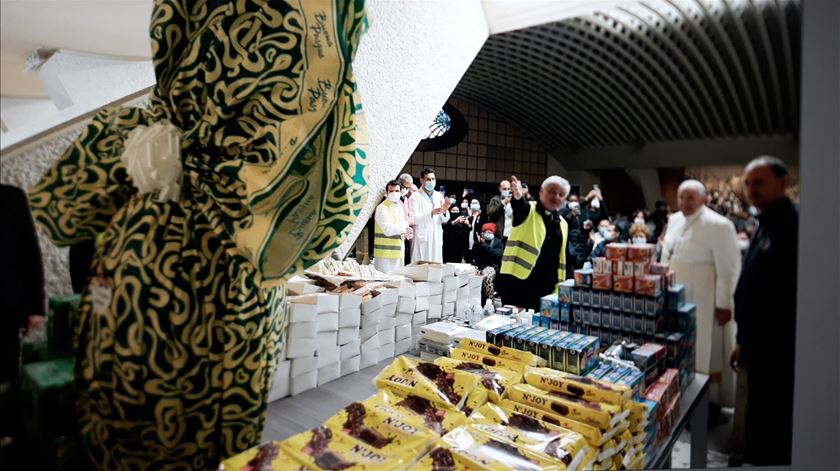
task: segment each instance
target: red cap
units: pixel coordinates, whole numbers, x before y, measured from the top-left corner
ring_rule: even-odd
[[[495,223],[485,223],[482,227],[482,232],[491,232],[495,233],[497,229],[497,227]]]

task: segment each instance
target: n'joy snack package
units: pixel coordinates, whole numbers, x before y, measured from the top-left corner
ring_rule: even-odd
[[[476,386],[479,380],[476,376],[469,373],[457,371],[446,372],[441,367],[429,362],[417,362],[402,356],[397,358],[376,377],[375,384],[379,389],[390,389],[425,398],[454,409],[460,409],[464,404],[468,395]]]
[[[522,382],[522,376],[517,372],[503,368],[491,367],[472,362],[445,357],[440,357],[435,360],[435,364],[442,367],[445,371],[453,370],[462,371],[476,375],[480,380],[476,389],[482,388],[487,390],[489,399],[494,403],[498,403],[502,396],[509,386]]]
[[[525,381],[531,385],[547,391],[552,391],[573,396],[591,402],[601,402],[621,407],[631,398],[631,389],[625,386],[620,386],[547,368],[533,368],[526,372]]]
[[[315,470],[319,468],[308,467],[298,462],[289,454],[282,449],[279,441],[272,441],[245,451],[229,458],[221,462],[217,471],[250,471],[258,469],[262,470],[281,471],[304,471]]]
[[[548,424],[564,428],[581,434],[590,446],[594,447],[598,447],[605,441],[604,435],[600,429],[584,423],[573,420],[527,405],[516,402],[509,399],[503,399],[499,405],[506,411],[523,415],[539,420]]]
[[[292,459],[303,464],[308,469],[342,470],[349,468],[356,470],[381,470],[404,469],[410,466],[414,462],[416,457],[414,452],[404,453],[391,453],[378,449],[352,437],[323,425],[283,440],[280,445],[284,452],[290,455]]]
[[[454,459],[463,463],[470,469],[476,469],[492,471],[500,470],[535,471],[541,470],[552,471],[567,471],[567,466],[558,461],[549,459],[545,456],[514,445],[503,439],[478,429],[470,425],[465,425],[454,430],[441,438],[447,448],[452,451]]]
[[[400,391],[381,390],[378,394],[364,401],[366,404],[381,403],[392,406],[398,411],[413,415],[420,420],[430,430],[439,436],[444,435],[467,421],[466,415],[454,409],[447,408],[434,401],[411,394],[406,394]]]
[[[375,401],[354,402],[326,421],[323,425],[334,431],[339,431],[386,453],[400,454],[407,460],[413,454],[415,459],[426,453],[431,447],[438,435],[424,425],[421,418],[404,413],[389,405],[379,403]]]
[[[508,389],[508,396],[511,400],[525,404],[597,427],[604,431],[609,430],[622,421],[629,412],[622,412],[618,406],[607,404],[589,402],[569,396],[557,393],[550,393],[527,384],[517,384]]]

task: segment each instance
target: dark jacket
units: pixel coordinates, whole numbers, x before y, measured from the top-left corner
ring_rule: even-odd
[[[604,219],[609,219],[609,214],[607,206],[604,200],[601,200],[599,210],[593,210],[590,204],[585,202],[581,204],[581,215],[583,221],[588,220],[592,221],[592,227],[597,227],[600,221]]]
[[[496,235],[497,238],[502,238],[505,230],[505,207],[502,203],[501,197],[498,195],[492,198],[487,207],[486,217],[488,222],[492,222],[496,224],[497,228]],[[511,204],[514,200],[512,197]],[[525,201],[524,197],[521,201]]]
[[[29,316],[45,315],[45,298],[42,260],[34,225],[29,208],[28,198],[22,189],[7,185],[0,185],[0,206],[6,230],[0,231],[0,246],[4,252],[0,269],[0,316],[2,316],[2,329],[7,332],[12,329],[25,327]]]
[[[583,228],[585,220],[581,215],[575,215],[569,208],[564,208],[561,212],[562,217],[566,220],[569,226],[569,246],[568,253],[572,255],[569,260],[572,260],[575,269],[582,268],[584,262],[588,260],[591,249],[589,242],[590,231]],[[591,227],[598,227],[594,225]]]
[[[593,258],[604,257],[606,252],[606,246],[608,242],[605,240],[601,240],[592,250],[590,254],[588,260],[591,262]]]
[[[491,266],[495,268],[496,272],[499,273],[503,254],[505,246],[503,242],[498,238],[494,238],[492,242],[488,243],[482,242],[477,243],[473,248],[473,255],[472,259],[473,263],[481,269]]]
[[[450,220],[443,225],[443,261],[446,263],[461,263],[468,254],[468,240],[470,236],[470,230],[468,226],[464,224],[454,224],[455,216],[450,214]]]

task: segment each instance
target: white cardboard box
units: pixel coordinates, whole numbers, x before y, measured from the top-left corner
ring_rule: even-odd
[[[479,288],[482,286],[483,282],[483,276],[477,275],[470,275],[469,277],[469,281],[468,285],[472,288]]]
[[[430,305],[430,308],[428,312],[427,319],[427,320],[434,319],[441,319],[443,306],[440,304],[436,304],[438,305]]]
[[[400,297],[397,307],[397,313],[411,313],[415,312],[416,299],[412,298]]]
[[[411,350],[412,340],[410,337],[405,339],[401,340],[395,342],[395,356],[405,354]]]
[[[317,306],[310,304],[301,304],[293,302],[289,302],[289,319],[290,323],[314,322],[317,312]]]
[[[362,342],[366,341],[373,337],[377,337],[379,327],[380,326],[376,325],[365,328],[360,329],[360,333],[359,337]]]
[[[379,350],[379,362],[395,357],[395,343],[391,343],[386,345],[381,346]]]
[[[442,295],[443,291],[443,283],[433,282],[428,282],[429,284],[429,296],[433,296]]]
[[[391,328],[378,333],[379,343],[381,347],[385,345],[394,343],[395,339],[395,328]]]
[[[410,325],[405,325],[403,326],[397,326],[395,329],[395,341],[399,341],[411,337],[411,333],[412,333]]]
[[[456,266],[460,268],[462,267],[472,267],[464,264],[453,264],[449,263],[441,265],[442,275],[444,277],[451,277],[456,275]]]
[[[269,403],[279,399],[280,399],[289,395],[290,391],[290,373],[291,361],[279,361],[273,375],[273,383],[269,395]]]
[[[443,306],[443,313],[442,313],[444,317],[452,315],[455,313],[455,303],[453,302],[451,303],[445,303]]]
[[[412,323],[414,317],[414,313],[404,314],[399,313],[395,318],[395,325],[407,325]]]
[[[315,305],[318,313],[333,312],[339,312],[339,296],[331,293],[315,293],[313,294],[309,294],[297,296],[292,296],[287,299],[290,304],[304,304]]]
[[[290,376],[295,377],[309,372],[318,369],[318,358],[314,356],[310,357],[304,357],[292,359],[290,362]]]
[[[361,310],[357,308],[353,309],[339,311],[339,328],[352,327],[359,327],[361,318]]]
[[[340,345],[344,345],[360,338],[360,332],[358,327],[348,327],[339,329],[338,344]]]
[[[469,279],[470,275],[468,274],[459,274],[458,276],[457,274],[458,282],[458,287],[462,287],[470,285],[469,284]]]
[[[381,309],[383,318],[384,317],[393,317],[395,316],[397,312],[398,304],[396,303],[391,303],[393,304],[389,304],[383,305]]]
[[[361,342],[360,340],[354,340],[354,341],[340,347],[340,361],[344,361],[354,356],[358,356],[360,354]]]
[[[336,312],[332,313],[325,313],[317,314],[315,318],[316,328],[317,332],[333,331],[337,331],[339,327],[339,314]]]
[[[414,312],[427,311],[430,305],[429,298],[425,296],[423,297],[415,297],[415,303]]]
[[[328,349],[338,346],[338,331],[325,332],[321,332],[316,334],[316,350],[320,352],[323,349]]]
[[[349,310],[356,309],[360,309],[363,300],[362,296],[350,293],[343,293],[339,295],[339,312]]]
[[[458,283],[459,282],[458,278],[453,276],[454,277],[448,277],[443,279],[444,292],[457,290],[459,286]]]
[[[325,291],[323,290],[325,289],[315,284],[314,281],[308,278],[300,276],[293,276],[287,283],[287,290],[289,295],[300,295],[316,293]]]
[[[425,282],[419,281],[421,282],[415,282],[415,298],[424,297],[428,297],[430,294],[430,286],[429,282]]]
[[[413,264],[399,268],[396,273],[412,279],[415,281],[423,281],[440,282],[444,271],[443,265],[435,264],[426,264],[418,265]]]
[[[464,286],[459,288],[457,292],[458,300],[461,300],[466,301],[469,297],[471,292],[469,286]]]
[[[313,356],[316,349],[316,340],[313,338],[288,338],[287,343],[286,356],[290,359]]]
[[[367,340],[362,341],[360,349],[363,353],[366,350],[374,348],[379,348],[380,344],[378,335],[375,335]]]
[[[315,338],[316,334],[316,322],[303,322],[301,323],[292,323],[289,325],[287,338]]]
[[[363,301],[360,308],[363,315],[367,314],[367,313],[381,309],[385,304],[396,304],[398,301],[398,294],[399,290],[395,288],[383,288],[378,290],[380,294],[366,301]]]
[[[381,333],[381,331],[393,328],[396,326],[396,317],[382,317],[380,321],[378,329]]]
[[[445,291],[443,297],[443,302],[444,304],[449,303],[453,303],[457,301],[458,292],[457,289],[453,291]]]
[[[290,392],[292,396],[294,396],[306,391],[313,389],[317,386],[318,375],[318,371],[317,369],[301,375],[291,377],[290,384]]]
[[[317,370],[318,375],[317,380],[317,385],[320,386],[327,383],[337,379],[340,377],[340,363],[334,363],[329,365],[322,367]]]
[[[421,312],[415,313],[415,314],[412,319],[412,324],[415,325],[421,325],[426,324],[427,320],[427,311],[423,311],[425,312]]]
[[[340,367],[340,374],[342,377],[352,373],[358,372],[360,369],[361,357],[362,356],[358,355],[341,362]]]
[[[443,297],[442,293],[438,295],[433,295],[429,297],[429,305],[431,306],[438,305],[442,305],[443,303]]]
[[[376,326],[379,324],[381,317],[381,310],[376,310],[365,314],[361,315],[360,327],[364,328],[372,326]]]
[[[334,345],[334,346],[317,351],[317,367],[319,368],[330,364],[335,363],[340,361],[340,348],[338,345]]]
[[[360,357],[360,369],[363,369],[372,366],[376,365],[380,360],[380,347],[375,347],[377,348],[372,348],[362,351]]]

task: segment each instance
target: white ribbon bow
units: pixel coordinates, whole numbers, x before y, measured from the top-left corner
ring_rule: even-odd
[[[139,126],[132,130],[125,142],[121,160],[126,167],[127,172],[140,193],[146,193],[158,191],[157,202],[178,201],[182,182],[182,168],[179,129],[168,122],[158,122],[151,126]]]

